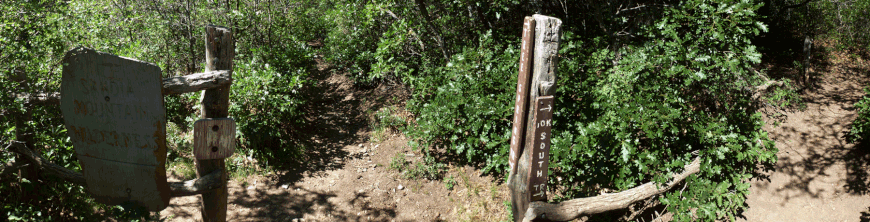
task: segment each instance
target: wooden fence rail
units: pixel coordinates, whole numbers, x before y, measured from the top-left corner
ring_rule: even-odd
[[[227,86],[232,84],[231,71],[227,70],[218,70],[214,71],[209,71],[202,73],[196,73],[188,75],[162,79],[162,95],[168,95],[181,94],[194,92]],[[59,105],[60,101],[60,93],[56,92],[49,92],[47,93],[37,93],[33,94],[21,93],[14,94],[15,97],[25,99],[25,104],[36,105]]]
[[[28,147],[24,142],[18,141],[12,141],[5,146],[5,151],[9,151],[20,154],[37,167],[48,173],[71,183],[83,186],[86,185],[85,179],[82,173],[74,171],[50,162]],[[223,171],[221,168],[199,178],[191,180],[179,182],[169,182],[170,188],[172,193],[172,197],[188,196],[206,193],[218,188],[221,184],[219,180]]]

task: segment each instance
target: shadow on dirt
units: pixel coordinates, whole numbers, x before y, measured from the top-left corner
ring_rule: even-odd
[[[861,141],[843,155],[843,158],[846,163],[847,176],[845,188],[847,192],[851,193],[864,195],[870,193],[870,178],[870,174],[868,174],[868,170],[870,170],[870,142],[866,141]]]
[[[860,222],[870,222],[870,208],[867,209],[869,210],[862,212],[861,211]]]
[[[360,216],[359,212],[348,212],[336,204],[327,200],[339,196],[338,191],[329,191],[309,190],[300,186],[292,185],[307,177],[322,177],[327,175],[327,171],[341,169],[353,158],[359,158],[360,153],[347,152],[346,147],[369,142],[370,122],[371,113],[391,104],[389,100],[394,98],[392,87],[382,85],[356,85],[351,78],[337,70],[329,69],[323,62],[318,60],[316,69],[309,70],[308,83],[300,90],[307,103],[299,107],[304,122],[297,126],[279,126],[274,130],[291,130],[294,137],[290,143],[298,145],[290,151],[298,150],[297,154],[280,155],[284,152],[273,150],[274,155],[266,157],[259,161],[273,169],[277,176],[274,186],[284,185],[289,187],[271,187],[267,189],[246,189],[229,195],[236,197],[228,204],[240,205],[239,209],[244,210],[250,209],[250,212],[239,212],[239,216],[252,220],[281,221],[290,221],[295,218],[301,218],[306,214],[314,213],[327,216],[326,221],[356,221],[360,220],[383,221],[393,220],[396,215],[395,207],[381,208],[375,207],[363,200],[367,194],[363,193],[355,193],[356,197],[342,205],[351,205],[367,213]]]
[[[296,218],[302,218],[304,214],[318,212],[328,216],[328,220],[337,221],[356,221],[365,219],[358,216],[358,212],[350,212],[340,209],[339,206],[328,201],[329,199],[337,196],[336,192],[322,192],[295,187],[287,187],[286,192],[267,191],[275,188],[270,188],[266,190],[260,189],[247,190],[233,194],[236,198],[227,204],[245,206],[251,211],[245,212],[239,212],[239,216],[243,217],[247,220],[282,221],[290,221]],[[357,194],[357,197],[347,204],[358,206],[363,210],[367,212],[366,217],[376,221],[387,221],[395,217],[396,213],[395,209],[390,209],[373,207],[364,201],[360,200],[366,194]]]
[[[856,116],[853,105],[864,96],[862,89],[866,83],[863,75],[842,72],[844,67],[837,65],[828,66],[826,62],[819,66],[827,68],[823,72],[829,77],[813,79],[813,86],[801,94],[808,107],[805,111],[794,111],[797,118],[788,120],[802,122],[780,126],[775,136],[780,150],[779,159],[775,167],[776,172],[786,174],[789,178],[787,183],[776,188],[776,192],[783,195],[787,203],[790,199],[804,197],[821,198],[842,193],[860,195],[870,193],[870,183],[868,173],[870,169],[870,144],[864,142],[849,144],[845,138],[851,127],[851,122]],[[845,178],[839,181],[833,186],[817,186],[820,182],[836,176],[845,167]],[[771,184],[758,184],[764,189]]]

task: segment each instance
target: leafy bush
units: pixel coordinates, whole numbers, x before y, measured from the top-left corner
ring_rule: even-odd
[[[531,9],[523,5],[518,1],[504,1],[500,0],[478,2],[456,1],[370,1],[336,0],[326,9],[325,18],[328,29],[325,40],[326,45],[325,57],[331,62],[349,71],[360,82],[370,83],[376,80],[394,80],[407,81],[407,78],[420,76],[430,73],[421,70],[427,67],[444,65],[453,56],[469,47],[473,48],[481,43],[477,41],[480,33],[493,32],[490,38],[500,42],[515,33],[519,33],[520,26],[514,25],[514,21],[521,21],[522,16],[531,14]]]
[[[434,156],[426,155],[422,162],[413,163],[405,159],[405,154],[401,153],[396,153],[396,155],[391,159],[389,168],[400,172],[402,176],[407,179],[417,179],[424,178],[432,180],[441,179],[446,166],[444,163],[436,162]],[[453,185],[448,185],[449,190]]]
[[[858,115],[852,124],[848,135],[846,138],[849,143],[857,143],[865,140],[868,138],[868,134],[870,134],[870,95],[870,88],[865,88],[864,90],[866,94],[862,99],[857,102],[854,106],[857,110]]]
[[[370,140],[375,143],[382,141],[387,137],[389,133],[395,132],[399,132],[402,127],[406,125],[405,119],[401,117],[396,114],[397,107],[393,106],[389,106],[380,109],[374,113],[374,120],[369,122],[372,128]]]
[[[749,185],[747,179],[755,175],[757,164],[771,164],[776,161],[776,148],[761,128],[763,123],[751,104],[749,92],[742,90],[758,83],[758,77],[753,74],[751,65],[760,63],[760,55],[749,40],[767,27],[755,20],[755,12],[761,4],[750,2],[688,0],[664,9],[663,17],[648,25],[639,34],[649,39],[613,50],[600,46],[601,39],[592,39],[589,44],[570,44],[572,35],[567,35],[569,44],[561,50],[570,58],[581,58],[563,62],[561,72],[568,75],[558,93],[556,104],[562,108],[556,111],[551,166],[552,171],[550,183],[579,188],[570,190],[568,196],[595,195],[593,187],[625,190],[649,181],[663,182],[693,159],[692,151],[700,151],[701,172],[688,178],[684,189],[666,194],[660,199],[679,221],[733,219],[744,205]],[[579,50],[583,45],[592,52]]]
[[[818,40],[823,38],[832,39],[838,49],[864,50],[870,48],[870,17],[866,16],[870,13],[870,2],[866,1],[804,1],[782,0],[765,1],[765,5],[760,11],[764,21],[770,24],[773,30],[770,36],[774,38],[794,38],[801,42],[805,36]],[[770,45],[774,47],[783,47],[781,46]]]
[[[642,12],[617,15],[604,13],[605,27],[632,31],[628,33],[585,29],[571,21],[599,19],[587,17],[565,21],[557,82],[558,86],[550,165],[550,184],[568,188],[566,198],[596,195],[600,189],[625,190],[650,181],[663,182],[693,159],[696,151],[702,160],[701,172],[689,178],[685,189],[665,194],[660,199],[676,217],[677,221],[731,219],[743,208],[749,185],[747,179],[754,176],[758,165],[769,165],[776,161],[774,144],[760,128],[763,124],[750,99],[749,89],[760,83],[751,66],[760,62],[760,55],[750,41],[754,35],[766,30],[766,26],[756,20],[756,11],[761,5],[751,1],[727,1],[687,0]],[[493,41],[484,33],[478,47],[469,47],[452,57],[445,66],[426,66],[417,77],[407,80],[414,88],[414,95],[407,108],[416,115],[416,127],[406,130],[423,148],[442,147],[452,153],[461,154],[469,163],[482,163],[485,172],[506,172],[508,133],[512,111],[517,56],[516,49]]]
[[[299,95],[298,90],[305,84],[306,66],[297,66],[293,69],[281,72],[271,64],[255,57],[250,60],[236,62],[233,72],[234,82],[231,87],[230,100],[230,116],[236,120],[239,139],[242,147],[253,150],[256,155],[272,160],[298,157],[302,151],[294,139],[296,126],[301,125],[302,121],[299,105],[305,102]],[[299,59],[301,55],[287,56],[289,57]],[[287,63],[292,61],[278,60],[279,63]]]
[[[433,147],[442,147],[469,162],[482,164],[483,171],[491,173],[503,170],[506,165],[508,134],[513,97],[511,88],[515,87],[518,50],[513,47],[503,47],[492,42],[491,35],[483,35],[480,40],[483,44],[476,48],[468,48],[461,53],[453,56],[452,61],[441,67],[427,67],[421,77],[410,79],[414,90],[412,99],[407,102],[407,109],[416,115],[415,126],[406,128],[405,133],[418,140],[411,147],[426,149]]]

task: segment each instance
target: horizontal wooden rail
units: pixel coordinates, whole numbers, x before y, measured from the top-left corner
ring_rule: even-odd
[[[168,78],[164,78],[162,81],[162,95],[168,95],[196,92],[202,90],[215,88],[228,85],[232,82],[231,75],[231,71],[227,70],[218,70],[216,71],[210,71],[202,73],[196,73],[188,75]],[[39,93],[35,94],[19,93],[15,94],[16,97],[24,99],[26,104],[39,105],[58,105],[60,102],[60,93],[56,92],[52,92],[50,93]]]
[[[216,71],[209,71],[202,73],[196,73],[188,75],[163,79],[162,83],[163,87],[163,95],[182,94],[184,93],[195,92],[202,90],[215,88],[228,85],[232,82],[230,70],[218,70]]]
[[[47,172],[67,181],[82,186],[86,186],[86,182],[84,176],[79,172],[74,171],[47,161],[43,157],[26,146],[23,142],[17,141],[11,141],[3,151],[18,153],[43,170],[43,172]],[[172,197],[188,196],[206,193],[221,186],[220,180],[223,169],[218,169],[202,177],[196,179],[179,182],[169,182]]]
[[[598,196],[574,199],[557,203],[548,203],[539,201],[530,203],[529,207],[525,213],[523,221],[527,222],[535,220],[568,221],[579,218],[583,216],[601,213],[608,211],[627,208],[632,204],[637,202],[665,192],[686,179],[689,176],[700,171],[700,158],[696,157],[691,163],[685,166],[683,172],[675,175],[667,184],[657,184],[654,182],[650,182],[631,189],[616,193],[603,194]]]

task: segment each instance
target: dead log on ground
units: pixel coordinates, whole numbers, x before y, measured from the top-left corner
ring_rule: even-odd
[[[673,179],[667,183],[659,185],[654,182],[650,182],[631,189],[616,193],[603,194],[598,196],[574,199],[558,203],[532,202],[526,212],[524,220],[526,222],[538,219],[557,221],[569,221],[583,216],[596,214],[614,210],[627,208],[632,204],[665,192],[683,181],[689,176],[700,171],[700,160],[697,156],[693,162],[685,166],[683,172],[675,175]]]

